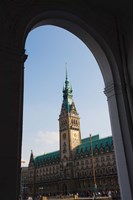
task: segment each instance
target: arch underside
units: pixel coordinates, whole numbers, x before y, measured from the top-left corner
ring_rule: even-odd
[[[111,121],[112,132],[114,140],[116,154],[118,171],[120,186],[122,192],[123,190],[124,181],[121,177],[124,169],[125,173],[126,178],[127,176],[126,182],[130,185],[130,181],[128,177],[127,160],[126,158],[121,161],[121,156],[126,156],[123,142],[123,138],[125,138],[121,125],[121,121],[119,117],[121,108],[120,104],[124,105],[125,97],[122,96],[122,92],[123,88],[122,82],[124,77],[122,77],[119,65],[121,64],[121,58],[119,54],[119,47],[117,46],[118,42],[114,40],[114,49],[112,48],[112,44],[110,44],[109,39],[106,34],[107,30],[104,30],[101,34],[101,30],[95,29],[91,20],[88,24],[86,21],[84,21],[77,16],[73,15],[72,13],[59,11],[47,11],[38,15],[34,16],[28,25],[27,24],[26,30],[28,30],[25,35],[24,39],[25,41],[26,37],[31,30],[40,26],[47,25],[54,25],[65,29],[69,31],[75,35],[84,42],[86,46],[90,49],[96,59],[101,71],[104,80],[105,86],[105,94],[107,95],[109,107],[109,110]],[[113,35],[115,40],[119,36],[117,32],[117,24],[115,23],[112,28],[113,29],[111,34]],[[132,145],[129,141],[126,145],[130,145],[131,149],[127,151],[132,153]],[[123,168],[121,171],[120,166],[125,163]],[[125,111],[125,109],[120,113],[123,115]],[[121,94],[121,100],[118,98]],[[130,193],[129,190],[131,189],[127,189],[127,192]],[[103,33],[105,31],[104,36],[103,38]],[[117,144],[119,139],[119,145]],[[130,133],[128,136],[130,137]],[[120,154],[121,151],[121,155]]]
[[[18,173],[20,170],[21,148],[22,140],[22,124],[23,102],[23,69],[25,57],[21,54],[24,52],[25,42],[28,34],[33,29],[43,25],[54,25],[65,29],[76,35],[79,39],[83,41],[93,54],[100,68],[105,84],[105,93],[107,96],[113,137],[116,154],[116,159],[118,171],[122,200],[133,200],[133,157],[133,137],[132,112],[133,108],[132,87],[132,76],[133,78],[132,61],[133,61],[131,52],[132,48],[133,34],[133,22],[132,13],[124,19],[125,13],[121,6],[120,12],[115,8],[114,12],[112,3],[110,7],[105,4],[105,13],[101,7],[97,7],[97,1],[96,1],[88,6],[82,1],[78,4],[71,3],[64,1],[64,5],[58,0],[54,2],[29,1],[31,2],[25,1],[25,4],[20,3],[19,6],[17,1],[13,2],[12,6],[8,8],[7,13],[10,9],[10,19],[7,15],[7,22],[5,14],[1,21],[4,24],[1,30],[0,34],[3,45],[0,50],[1,66],[0,70],[1,90],[1,110],[2,122],[0,128],[0,133],[6,133],[10,142],[7,141],[5,135],[1,145],[1,153],[7,144],[10,149],[10,157],[7,150],[1,155],[1,162],[4,163],[1,167],[0,174],[0,185],[2,185],[3,193],[5,195],[7,186],[8,186],[11,199],[18,199],[18,188],[17,184],[18,178]],[[4,178],[2,171],[4,171],[4,165],[6,170],[8,165],[11,170],[12,168],[12,173],[7,173]],[[19,48],[18,49],[17,53],[11,46]],[[1,199],[6,199],[6,197],[0,194]],[[5,11],[6,3],[3,7],[3,12]],[[128,10],[130,12],[130,6]],[[13,10],[13,5],[15,6]]]

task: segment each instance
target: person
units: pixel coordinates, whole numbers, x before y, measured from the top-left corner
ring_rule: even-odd
[[[28,200],[33,200],[33,198],[32,197],[28,197]]]
[[[19,200],[21,200],[21,195],[19,195]]]
[[[93,200],[95,200],[96,194],[95,196],[95,192],[93,192],[93,197],[92,195]]]
[[[108,193],[108,197],[113,197],[111,195],[111,191],[109,189]]]

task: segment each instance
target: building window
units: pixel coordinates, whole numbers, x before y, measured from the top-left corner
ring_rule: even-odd
[[[95,162],[98,163],[99,161],[98,156],[96,159],[95,157]]]
[[[79,166],[79,162],[77,162],[76,165]]]
[[[103,157],[101,157],[101,162],[104,162],[105,160],[105,158]]]
[[[84,165],[84,161],[81,161],[81,165]]]
[[[106,159],[108,161],[110,161],[110,156],[107,156]]]
[[[84,162],[87,164],[90,162],[87,160]]]

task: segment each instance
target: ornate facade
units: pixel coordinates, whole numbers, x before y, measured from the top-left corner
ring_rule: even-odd
[[[49,195],[66,194],[70,193],[73,194],[78,192],[81,195],[86,195],[86,193],[93,191],[94,187],[94,183],[97,187],[98,191],[112,190],[116,190],[120,187],[118,185],[117,172],[115,158],[112,136],[100,139],[98,134],[92,137],[81,139],[80,124],[80,118],[75,106],[72,96],[72,89],[69,82],[67,72],[66,73],[65,87],[63,89],[63,101],[59,118],[60,149],[61,150],[53,152],[34,157],[32,151],[28,168],[29,184],[28,182],[29,194],[33,196],[39,194]]]
[[[26,198],[28,194],[28,182],[29,184],[28,175],[28,167],[22,167],[21,170],[21,182],[20,189],[20,193],[24,200],[25,198],[26,200]]]

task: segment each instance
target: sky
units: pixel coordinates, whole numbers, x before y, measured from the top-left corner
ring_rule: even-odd
[[[73,99],[80,117],[81,133],[81,138],[89,137],[90,133],[93,135],[99,134],[100,138],[106,137],[112,135],[111,131],[107,100],[107,99],[104,93],[104,85],[103,78],[98,65],[93,55],[86,45],[77,37],[68,31],[57,26],[45,25],[31,31],[28,36],[25,45],[26,53],[28,57],[25,63],[24,78],[24,99],[23,122],[22,154],[21,159],[26,162],[22,165],[28,166],[31,150],[32,150],[35,157],[42,154],[59,150],[59,124],[58,120],[61,109],[63,94],[62,92],[66,74],[66,64],[67,62],[68,78],[73,90]]]

